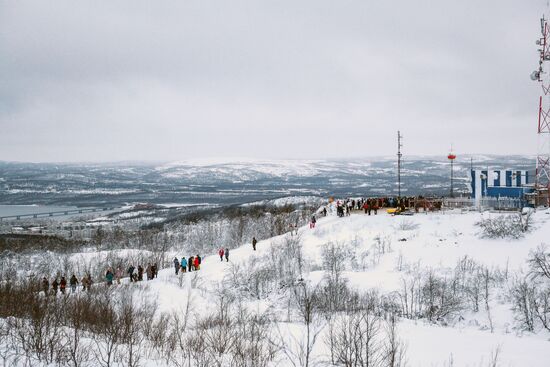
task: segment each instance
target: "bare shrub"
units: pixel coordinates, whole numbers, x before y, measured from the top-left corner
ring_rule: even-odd
[[[367,307],[359,311],[353,311],[338,315],[331,321],[333,333],[329,339],[324,340],[331,351],[332,365],[372,367],[394,367],[405,366],[405,344],[397,337],[396,322],[393,316],[388,323],[371,309]]]
[[[438,275],[431,269],[425,272],[414,270],[402,278],[402,288],[397,293],[398,304],[400,305],[400,314],[409,319],[425,318],[433,322],[441,322],[460,313],[464,307],[463,300],[463,295],[458,283],[457,277],[443,277]]]
[[[525,214],[520,213],[513,215],[505,215],[492,218],[484,218],[477,222],[476,225],[481,228],[481,237],[493,239],[497,238],[514,239],[518,239],[524,236],[524,234],[530,230],[531,225],[530,214]]]
[[[399,222],[394,228],[401,231],[411,231],[419,228],[419,224],[414,222],[413,220],[406,218],[399,221]]]
[[[240,306],[237,315],[235,330],[237,336],[231,353],[231,364],[236,367],[246,367],[250,366],[257,367],[264,367],[268,366],[270,362],[274,360],[279,350],[270,331],[270,318],[266,315],[251,314]]]

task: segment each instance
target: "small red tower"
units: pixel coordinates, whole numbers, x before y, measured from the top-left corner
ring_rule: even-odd
[[[451,177],[450,192],[450,196],[451,198],[454,197],[453,183],[454,173],[454,169],[453,164],[454,166],[454,160],[456,159],[456,155],[452,152],[452,147],[450,152],[447,157],[449,160],[451,164]]]

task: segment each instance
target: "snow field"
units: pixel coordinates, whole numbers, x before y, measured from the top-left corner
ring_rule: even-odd
[[[442,274],[452,271],[460,259],[466,256],[491,268],[507,269],[511,272],[519,272],[526,268],[526,260],[530,251],[544,242],[550,232],[549,223],[550,211],[537,211],[534,215],[534,229],[520,240],[502,240],[480,239],[475,223],[484,217],[497,216],[503,214],[453,211],[401,217],[381,213],[369,216],[358,212],[343,218],[332,216],[318,219],[316,228],[303,227],[299,229],[304,255],[310,271],[305,277],[313,284],[320,282],[324,271],[319,270],[322,263],[323,246],[330,242],[348,247],[350,258],[343,273],[352,287],[361,290],[377,289],[383,294],[399,290],[404,276],[408,268],[431,269]],[[452,325],[446,326],[431,324],[425,321],[400,320],[398,325],[399,335],[406,343],[408,366],[487,366],[492,354],[499,350],[500,366],[550,366],[550,342],[548,333],[523,333],[514,327],[514,316],[510,305],[499,292],[491,301],[491,310],[494,327],[493,334],[487,327],[487,315],[481,310],[476,313],[466,313]],[[268,254],[273,243],[283,240],[288,234],[257,242],[257,251],[253,251],[250,243],[230,250],[230,262],[220,261],[218,254],[204,256],[200,271],[176,276],[172,268],[160,271],[158,279],[146,283],[145,294],[157,300],[160,312],[181,311],[190,300],[197,315],[206,315],[216,308],[213,301],[217,288],[232,287],[225,276],[230,270],[231,264],[242,265],[251,260],[263,261],[263,256]],[[265,300],[245,300],[251,311],[264,312],[270,310],[275,313],[285,307],[274,293]],[[286,333],[300,335],[301,324],[280,323],[279,329]],[[328,355],[321,335],[314,349],[318,362]],[[374,259],[373,247],[382,242],[385,248],[384,252]],[[186,254],[174,253],[179,258]]]

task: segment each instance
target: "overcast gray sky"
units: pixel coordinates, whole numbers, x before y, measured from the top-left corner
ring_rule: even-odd
[[[536,123],[539,89],[528,77],[536,67],[540,15],[546,8],[546,0],[403,0],[207,1],[0,1],[0,160],[35,161],[78,161],[171,160],[210,157],[293,158],[351,157],[395,154],[395,134],[399,128],[405,136],[405,154],[445,154],[452,142],[458,153],[536,154]]]

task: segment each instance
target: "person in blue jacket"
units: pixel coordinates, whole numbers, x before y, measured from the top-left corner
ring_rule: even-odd
[[[183,273],[187,272],[187,261],[185,257],[182,257],[181,262],[181,269]]]

